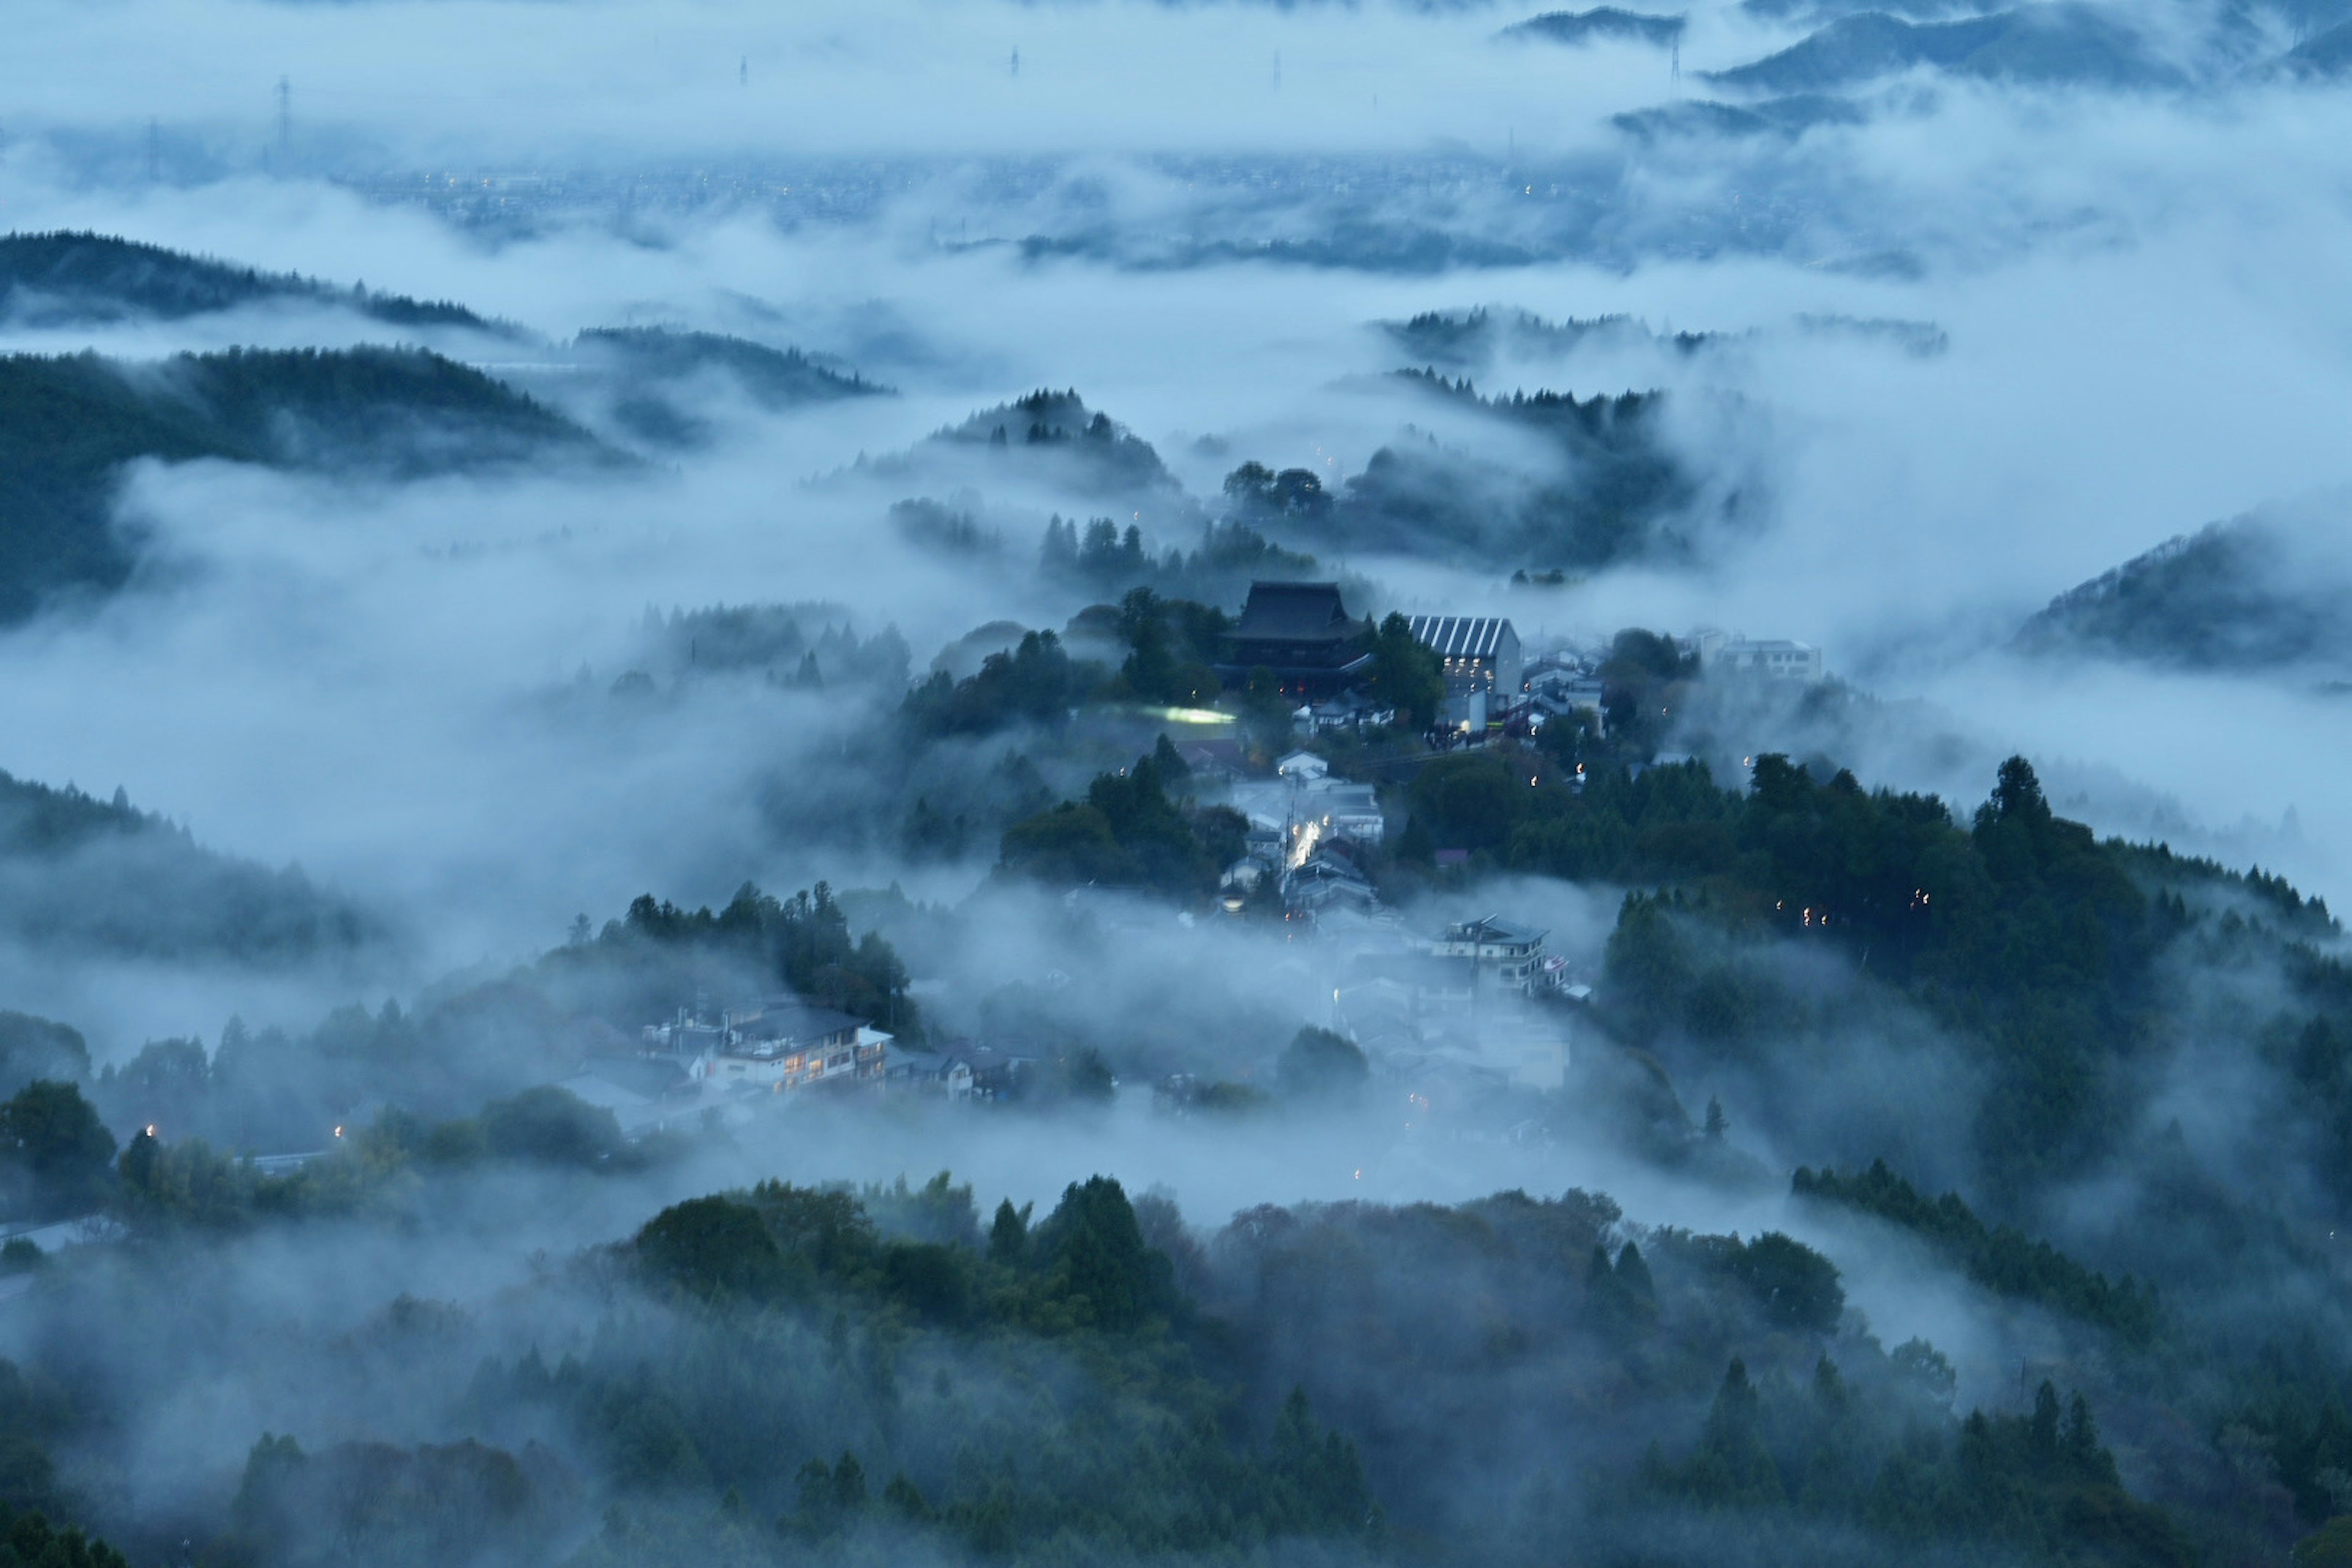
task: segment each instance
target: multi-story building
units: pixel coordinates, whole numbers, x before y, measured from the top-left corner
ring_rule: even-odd
[[[1532,994],[1549,983],[1544,945],[1547,931],[1491,916],[1450,925],[1430,946],[1432,957],[1468,962],[1473,967],[1480,992]]]
[[[1483,729],[1487,718],[1518,703],[1522,684],[1522,654],[1519,639],[1507,618],[1414,616],[1409,621],[1412,636],[1440,658],[1447,693],[1446,720],[1454,725]]]

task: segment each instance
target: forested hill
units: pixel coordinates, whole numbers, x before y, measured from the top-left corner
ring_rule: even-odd
[[[732,376],[754,400],[770,410],[849,397],[888,395],[890,389],[851,372],[834,368],[795,349],[781,349],[724,334],[656,327],[589,329],[579,333],[574,347],[584,356],[610,363],[638,380],[674,381],[712,370]]]
[[[889,395],[892,389],[803,353],[713,332],[655,326],[590,329],[576,335],[567,362],[552,366],[543,392],[594,421],[607,421],[628,437],[659,447],[682,448],[701,445],[713,436],[713,407],[742,400],[770,414],[854,398]],[[507,372],[518,385],[537,388],[529,373]]]
[[[2244,671],[2308,666],[2328,670],[2352,669],[2352,632],[2340,611],[2348,584],[2342,567],[2328,572],[2326,562],[2301,560],[2291,531],[2251,516],[2211,525],[2193,535],[2177,537],[2061,595],[2023,625],[2015,640],[2020,650],[2035,654],[2102,654],[2185,668]]]
[[[1548,390],[1486,398],[1469,382],[1429,371],[1398,372],[1397,380],[1460,411],[1502,423],[1538,438],[1557,452],[1560,462],[1541,472],[1410,431],[1381,447],[1333,496],[1318,489],[1277,520],[1247,515],[1242,521],[1281,525],[1297,541],[1329,549],[1377,550],[1502,570],[1529,568],[1585,570],[1645,555],[1686,555],[1693,530],[1727,516],[1738,493],[1683,463],[1666,437],[1663,415],[1665,394],[1635,392],[1583,398]]]
[[[579,426],[493,379],[426,351],[365,347],[341,351],[231,351],[135,366],[92,355],[0,357],[0,619],[21,618],[59,591],[118,587],[130,573],[135,547],[110,524],[111,502],[121,465],[146,457],[174,463],[201,458],[398,478],[558,458],[597,463],[620,460]]]
[[[1179,520],[1195,521],[1198,510],[1151,445],[1101,410],[1091,408],[1076,390],[1042,390],[975,413],[962,421],[936,431],[906,452],[859,463],[860,472],[929,484],[973,484],[984,488],[1008,483],[1043,486],[1083,503],[1131,510],[1145,525]]]
[[[388,324],[418,327],[458,327],[511,336],[514,327],[488,321],[457,304],[369,291],[358,284],[347,289],[289,273],[269,273],[111,236],[60,231],[0,236],[0,320],[37,326],[86,324],[143,317],[173,320],[272,301],[336,306]]]
[[[358,949],[386,935],[381,924],[349,900],[316,887],[299,869],[274,870],[202,847],[180,826],[133,807],[119,790],[111,802],[0,773],[0,941],[47,952],[192,963],[229,961],[264,966],[311,961]]]

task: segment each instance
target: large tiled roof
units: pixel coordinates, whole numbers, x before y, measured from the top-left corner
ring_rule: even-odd
[[[1336,583],[1253,583],[1242,616],[1231,635],[1237,639],[1279,641],[1343,640],[1356,636],[1360,627],[1348,616]]]

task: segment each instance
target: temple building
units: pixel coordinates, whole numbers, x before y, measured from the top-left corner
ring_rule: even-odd
[[[1285,694],[1307,701],[1332,699],[1370,670],[1373,657],[1364,644],[1370,624],[1349,617],[1336,583],[1253,583],[1238,624],[1225,635],[1223,658],[1213,668],[1227,688],[1242,688],[1255,668],[1270,669]]]

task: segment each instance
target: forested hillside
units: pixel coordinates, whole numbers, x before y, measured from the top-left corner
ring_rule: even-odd
[[[169,463],[205,458],[331,471],[357,478],[400,478],[537,460],[611,461],[612,456],[577,426],[476,371],[421,349],[362,348],[341,351],[227,351],[135,365],[95,356],[0,356],[0,619],[21,618],[54,595],[121,586],[137,556],[137,539],[111,515],[124,465],[144,458]]]
[[[173,320],[257,304],[281,302],[331,306],[394,326],[456,327],[502,333],[513,331],[449,301],[426,301],[368,290],[361,284],[345,289],[290,273],[271,273],[90,231],[0,235],[0,320],[41,326],[93,324],[144,316]]]
[[[1544,444],[1553,460],[1539,466],[1516,464],[1472,447],[1414,432],[1375,449],[1361,471],[1334,488],[1303,469],[1294,492],[1245,483],[1251,465],[1226,481],[1236,519],[1324,551],[1363,550],[1438,559],[1486,569],[1583,570],[1644,556],[1682,559],[1697,530],[1737,513],[1738,491],[1718,495],[1689,468],[1668,441],[1661,393],[1579,397],[1549,392],[1483,397],[1469,381],[1417,370],[1397,379],[1454,412],[1471,414]],[[1480,352],[1484,318],[1459,324],[1433,317],[1407,324],[1405,339],[1451,353]]]
[[[2283,520],[2250,517],[2217,523],[2169,541],[2060,595],[2020,627],[2014,646],[2030,655],[2118,657],[2158,666],[2217,672],[2294,671],[2331,676],[2352,672],[2352,629],[2340,610],[2347,587],[2341,569],[2314,556],[2305,529]]]
[[[0,942],[23,945],[55,962],[70,959],[151,960],[196,964],[227,962],[269,968],[337,959],[388,936],[377,919],[291,868],[277,870],[207,850],[171,822],[136,809],[119,792],[110,802],[0,774]]]

